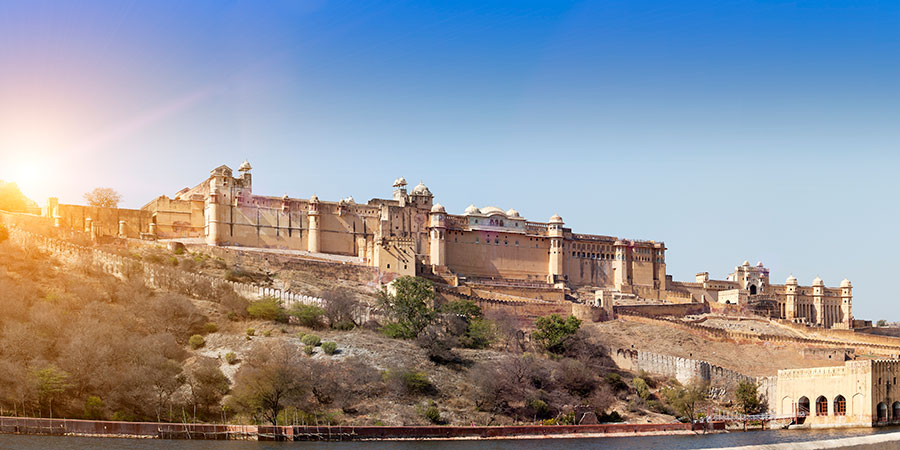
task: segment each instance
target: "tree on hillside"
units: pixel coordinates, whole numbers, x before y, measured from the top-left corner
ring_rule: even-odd
[[[394,322],[385,326],[385,333],[392,337],[408,339],[414,338],[427,326],[432,322],[435,314],[433,308],[435,293],[431,282],[423,278],[404,276],[393,281],[393,293],[385,289],[380,292],[378,298],[380,307]]]
[[[693,422],[696,418],[698,410],[704,405],[708,397],[708,384],[701,382],[695,381],[685,387],[679,386],[665,389],[664,395],[668,403],[680,414]]]
[[[16,183],[7,183],[0,180],[0,210],[16,212],[22,212],[27,211],[28,206],[33,203],[22,193]]]
[[[271,347],[262,345],[255,347],[235,376],[235,384],[230,403],[234,409],[248,413],[277,426],[279,413],[287,406],[299,407],[303,405],[304,398],[309,392],[310,384],[308,367],[300,352],[285,342]]]
[[[118,192],[111,188],[103,187],[98,187],[89,192],[84,194],[84,198],[89,205],[95,207],[116,208],[121,200],[121,196]]]
[[[549,316],[539,317],[535,322],[535,326],[536,330],[532,333],[532,338],[542,346],[546,350],[552,353],[561,354],[565,352],[567,341],[576,334],[582,322],[574,316],[570,316],[564,319],[558,314],[552,314]]]
[[[744,414],[759,414],[763,408],[763,401],[758,392],[758,384],[747,380],[743,380],[739,382],[735,395],[735,399],[738,406]]]
[[[328,321],[330,327],[340,329],[350,329],[359,325],[356,320],[362,305],[359,300],[356,299],[351,292],[345,289],[335,289],[326,290],[322,296],[324,300],[323,306],[324,314]]]

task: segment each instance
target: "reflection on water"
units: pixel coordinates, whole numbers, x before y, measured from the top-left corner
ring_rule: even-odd
[[[0,435],[0,449],[46,449],[51,450],[74,449],[102,449],[151,450],[175,448],[188,450],[214,448],[242,450],[259,449],[287,450],[300,447],[332,450],[363,446],[369,449],[413,449],[432,448],[465,449],[474,448],[486,450],[501,449],[556,449],[564,446],[569,450],[576,450],[600,448],[609,449],[685,449],[714,448],[833,439],[893,432],[900,433],[900,429],[895,427],[876,429],[799,430],[794,431],[778,430],[743,432],[698,436],[609,437],[603,438],[573,439],[462,441],[407,441],[323,443],[319,442],[278,443],[274,442],[239,441],[199,441],[177,440],[92,438],[45,436]]]

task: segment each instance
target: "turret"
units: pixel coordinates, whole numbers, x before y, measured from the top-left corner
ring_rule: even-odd
[[[205,210],[205,216],[207,232],[206,238],[207,244],[215,246],[221,244],[222,240],[220,224],[222,223],[221,210],[221,203],[225,200],[219,186],[221,181],[216,177],[212,177],[209,181],[209,194],[206,200]]]
[[[852,317],[852,285],[849,279],[845,279],[840,283],[841,293],[841,301],[842,323],[846,329],[852,328],[853,324]]]
[[[817,276],[813,281],[812,285],[813,289],[813,301],[815,312],[815,323],[821,326],[825,326],[824,313],[824,302],[825,286],[823,280]]]
[[[407,184],[405,178],[401,177],[395,180],[393,184],[393,199],[399,202],[401,207],[406,206],[407,194],[406,188]]]
[[[430,254],[431,264],[437,266],[446,266],[446,211],[444,207],[437,202],[431,209],[430,220],[431,233],[430,234]]]
[[[559,283],[563,273],[563,227],[564,223],[562,219],[559,215],[553,215],[548,222],[548,235],[550,239],[550,252],[549,259],[548,282],[554,284]]]
[[[785,319],[791,320],[795,318],[797,313],[798,287],[798,279],[791,274],[787,279],[785,283]]]
[[[316,253],[320,252],[319,239],[319,202],[318,197],[314,194],[309,201],[308,221],[309,223],[308,246],[308,251],[311,252]]]

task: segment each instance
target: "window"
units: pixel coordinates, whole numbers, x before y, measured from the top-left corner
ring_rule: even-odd
[[[390,269],[390,265],[389,262],[386,266],[387,269]]]
[[[846,415],[846,401],[844,397],[838,394],[834,401],[834,415],[838,416],[842,416]]]
[[[824,396],[820,396],[816,401],[816,416],[826,416],[828,412],[827,400]]]

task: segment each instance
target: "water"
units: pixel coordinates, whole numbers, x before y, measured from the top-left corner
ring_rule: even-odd
[[[809,441],[871,435],[891,432],[900,433],[897,427],[874,429],[793,430],[776,430],[726,433],[702,436],[671,436],[615,437],[571,439],[460,441],[397,441],[335,442],[331,443],[311,442],[202,441],[142,439],[125,439],[46,436],[0,435],[0,449],[43,449],[52,450],[75,449],[108,449],[139,450],[175,449],[196,450],[212,448],[230,450],[284,450],[300,448],[309,449],[338,450],[363,447],[367,449],[467,449],[474,448],[483,450],[504,449],[557,449],[564,446],[568,450],[576,450],[602,448],[607,449],[698,449]]]

